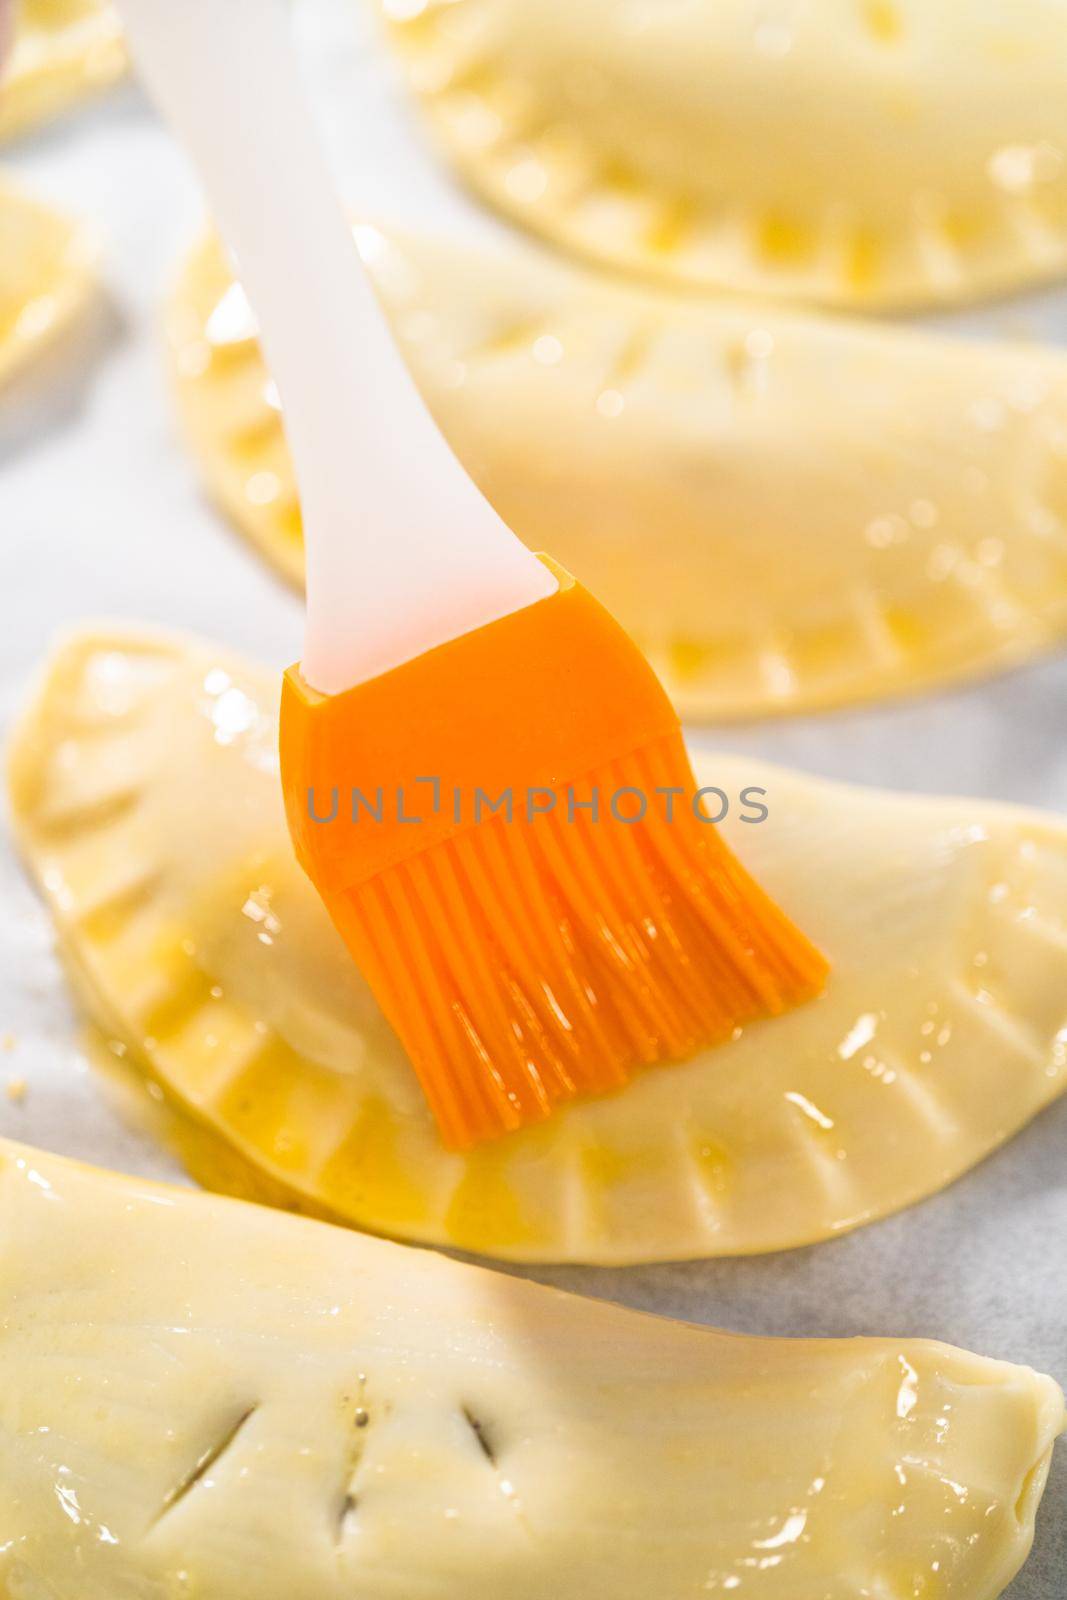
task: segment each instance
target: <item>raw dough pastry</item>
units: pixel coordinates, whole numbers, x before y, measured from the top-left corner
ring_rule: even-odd
[[[107,1600],[201,1595],[224,1600],[388,1600],[416,1594],[429,1600],[539,1600],[609,1593],[616,1600],[742,1592],[749,1600],[854,1600],[873,1595],[995,1600],[1025,1560],[1064,1402],[1055,1383],[1031,1371],[923,1340],[751,1340],[645,1316],[264,1210],[99,1172],[16,1145],[0,1144],[4,1334],[0,1365],[0,1501],[5,1506],[0,1574],[5,1593]]]
[[[15,737],[11,755],[12,818],[28,862],[51,907],[70,970],[93,1021],[174,1099],[260,1171],[269,1197],[380,1232],[525,1260],[628,1262],[773,1250],[825,1238],[913,1202],[948,1183],[1008,1137],[1067,1086],[1067,826],[1027,811],[970,801],[905,798],[837,786],[734,758],[698,758],[700,781],[722,787],[732,804],[725,830],[744,862],[829,955],[834,973],[825,996],[689,1063],[646,1070],[622,1093],[565,1108],[548,1123],[462,1155],[443,1149],[410,1068],[291,854],[281,808],[275,749],[277,680],[207,644],[142,634],[77,637],[61,649]],[[766,788],[767,821],[746,824],[742,789]],[[199,1176],[224,1187],[233,1180],[224,1164]]]
[[[94,291],[97,244],[91,232],[26,197],[0,179],[0,386],[84,312]]]
[[[466,179],[501,209],[554,240],[599,260],[692,284],[730,286],[839,305],[895,306],[953,301],[1053,276],[1067,268],[1067,101],[1063,93],[1067,8],[1055,0],[579,0],[381,0],[434,130]]]
[[[534,547],[548,549],[584,580],[635,634],[684,713],[721,717],[802,709],[928,686],[1031,657],[1067,631],[1067,358],[1061,353],[1004,344],[975,344],[729,302],[701,305],[644,289],[620,289],[523,252],[508,257],[363,229],[360,242],[424,393],[458,452],[508,522]],[[240,526],[290,577],[302,576],[300,512],[277,407],[259,352],[254,322],[216,244],[206,243],[186,265],[168,317],[172,366],[184,427],[213,491]]]
[[[0,68],[0,139],[16,134],[66,109],[69,105],[111,86],[126,71],[127,59],[118,19],[108,0],[15,0],[16,20],[13,50],[5,68]]]

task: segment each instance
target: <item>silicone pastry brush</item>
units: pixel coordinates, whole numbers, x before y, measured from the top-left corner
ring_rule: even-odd
[[[307,625],[303,662],[285,674],[280,754],[289,825],[298,856],[410,1056],[446,1142],[462,1148],[546,1117],[561,1100],[622,1086],[635,1066],[685,1057],[753,1019],[780,1013],[818,992],[826,978],[825,960],[749,876],[703,816],[677,718],[654,673],[626,635],[570,575],[526,549],[477,491],[438,433],[388,332],[314,136],[280,0],[120,0],[135,58],[153,94],[193,155],[257,319],[280,395],[301,493],[307,549]]]

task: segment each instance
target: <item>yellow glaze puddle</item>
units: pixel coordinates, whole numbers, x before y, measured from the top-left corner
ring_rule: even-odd
[[[16,374],[84,312],[95,290],[97,247],[90,230],[69,221],[0,180],[0,385]]]
[[[12,51],[0,74],[0,139],[15,135],[66,110],[70,106],[112,86],[126,71],[127,58],[117,16],[108,0],[13,0],[16,19]]]
[[[506,519],[532,547],[548,549],[588,584],[637,638],[685,714],[723,718],[793,711],[921,689],[1028,659],[1060,641],[1067,626],[1067,357],[1013,344],[977,344],[724,300],[700,304],[652,290],[622,288],[521,251],[509,257],[359,228],[359,242],[422,390],[453,446]],[[171,366],[182,421],[207,483],[226,511],[289,578],[302,581],[301,515],[276,398],[260,356],[254,319],[215,244],[196,250],[183,271],[169,314]]]
[[[825,997],[688,1063],[645,1071],[622,1093],[566,1108],[545,1125],[463,1156],[442,1148],[410,1068],[291,854],[282,816],[275,749],[277,682],[208,643],[133,633],[79,636],[59,650],[11,745],[11,801],[18,838],[55,918],[62,951],[91,1020],[183,1115],[211,1134],[188,1160],[202,1181],[253,1192],[371,1230],[523,1260],[621,1262],[761,1252],[823,1239],[923,1198],[978,1162],[1064,1089],[1067,1072],[1067,827],[1050,817],[981,802],[907,798],[841,787],[729,757],[700,759],[698,776],[734,798],[726,835],[745,863],[829,955],[834,973]],[[736,798],[746,786],[766,789],[767,821],[746,825]]]
[[[0,1430],[0,1493],[6,1510],[0,1581],[6,1593],[108,1600],[135,1594],[226,1600],[388,1600],[416,1594],[428,1600],[577,1600],[602,1592],[620,1600],[742,1592],[748,1600],[996,1600],[1026,1558],[1064,1402],[1056,1383],[1031,1370],[921,1339],[752,1340],[643,1315],[258,1207],[121,1177],[3,1141],[0,1152],[6,1298],[1,1370],[7,1422]]]
[[[315,1214],[314,1206],[299,1206],[291,1192],[269,1179],[265,1172],[243,1158],[237,1149],[199,1120],[187,1115],[174,1097],[169,1097],[158,1080],[146,1074],[122,1040],[104,1033],[91,1022],[83,1029],[82,1049],[100,1090],[124,1123],[140,1135],[152,1138],[198,1182],[225,1195],[283,1209]]]
[[[496,207],[554,242],[606,264],[692,286],[721,286],[841,306],[897,307],[956,302],[1061,275],[1067,265],[1067,109],[1062,92],[1067,13],[1047,0],[826,0],[760,5],[748,0],[435,0],[378,0],[389,30],[439,143],[467,181]]]

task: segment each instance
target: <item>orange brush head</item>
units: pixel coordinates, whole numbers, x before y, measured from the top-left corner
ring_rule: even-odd
[[[555,566],[559,592],[337,696],[320,696],[291,668],[282,687],[281,758],[288,819],[297,854],[410,1056],[446,1142],[461,1149],[546,1117],[565,1099],[622,1086],[636,1066],[689,1056],[757,1017],[778,1014],[819,992],[828,964],[752,879],[692,803],[697,788],[674,711],[644,658],[607,611]]]

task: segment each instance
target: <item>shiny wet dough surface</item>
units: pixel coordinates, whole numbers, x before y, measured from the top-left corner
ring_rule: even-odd
[[[270,1197],[384,1233],[522,1260],[620,1262],[760,1252],[822,1239],[923,1198],[971,1167],[1061,1092],[1067,1080],[1067,826],[1029,811],[977,802],[907,798],[833,785],[735,758],[700,758],[697,775],[735,798],[725,831],[743,861],[831,957],[834,975],[825,997],[691,1062],[645,1071],[624,1093],[567,1108],[542,1127],[463,1156],[442,1148],[410,1068],[289,851],[276,775],[276,680],[208,643],[136,633],[79,636],[60,649],[11,746],[14,823],[30,867],[50,905],[71,975],[94,1022],[146,1073],[258,1174]],[[735,799],[745,786],[766,788],[767,821],[745,825]],[[197,1176],[228,1186],[226,1162]]]
[[[602,1590],[621,1600],[743,1593],[751,1600],[857,1600],[873,1594],[943,1600],[995,1600],[1026,1557],[1064,1402],[1055,1383],[1031,1371],[921,1339],[777,1340],[740,1338],[625,1311],[300,1219],[106,1173],[3,1141],[0,1152],[5,1335],[0,1360],[0,1485],[5,1511],[0,1580],[14,1594],[209,1596],[214,1600],[384,1600],[415,1593],[433,1600],[566,1599]]]

